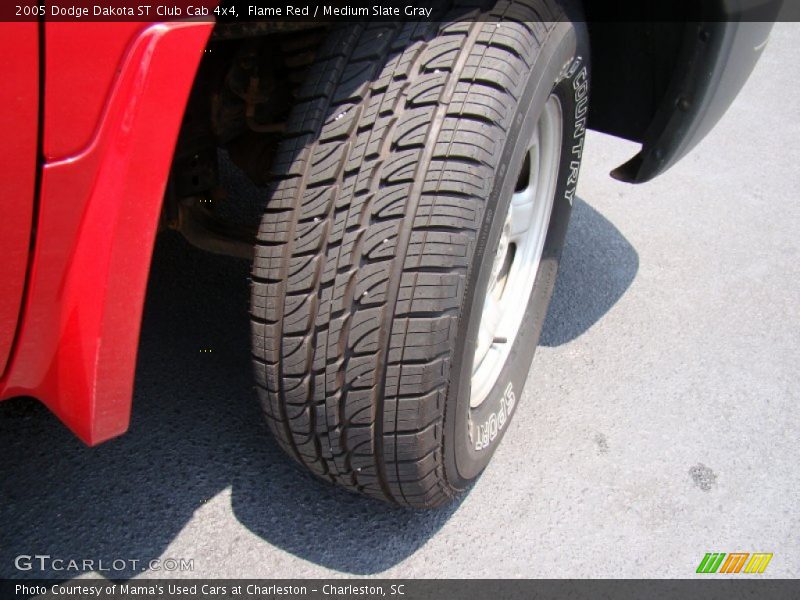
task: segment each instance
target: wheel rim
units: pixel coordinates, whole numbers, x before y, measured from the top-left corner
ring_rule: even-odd
[[[505,217],[503,231],[492,270],[480,322],[471,383],[470,407],[475,408],[482,404],[495,384],[507,360],[523,319],[533,287],[543,250],[552,210],[561,151],[562,113],[560,101],[552,94],[548,100],[534,130],[518,181]]]

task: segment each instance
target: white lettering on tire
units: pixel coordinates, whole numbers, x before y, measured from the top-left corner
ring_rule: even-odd
[[[568,69],[567,76],[572,79],[572,86],[574,91],[575,111],[575,123],[573,133],[573,144],[571,148],[572,158],[569,167],[569,173],[564,196],[572,206],[576,190],[584,143],[588,108],[588,72],[586,66],[579,69],[582,60],[579,55]]]
[[[475,441],[475,450],[480,451],[486,449],[502,430],[509,419],[516,403],[516,397],[513,388],[513,384],[509,382],[502,397],[501,397],[498,409],[487,418],[483,423],[476,426],[471,423],[470,437]]]

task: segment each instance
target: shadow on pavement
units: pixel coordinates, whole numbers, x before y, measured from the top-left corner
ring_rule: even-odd
[[[622,296],[633,281],[638,271],[639,259],[637,252],[613,224],[580,198],[576,198],[574,204],[554,292],[540,339],[540,345],[552,347],[564,344],[580,336],[605,315]]]
[[[56,571],[16,571],[13,558],[21,554],[48,554],[55,558],[138,559],[143,564],[162,555],[199,507],[230,486],[234,517],[267,542],[306,560],[340,571],[357,574],[379,573],[409,556],[439,530],[459,505],[428,512],[394,509],[323,484],[294,465],[273,442],[262,419],[252,386],[249,359],[248,266],[245,262],[208,255],[189,247],[178,237],[167,233],[158,240],[142,330],[131,427],[127,435],[93,449],[84,447],[37,402],[22,398],[0,404],[0,577],[71,577],[76,574]],[[630,285],[638,266],[637,254],[613,226],[583,201],[576,202],[561,271],[542,343],[555,346],[577,337],[605,313]],[[125,579],[140,572],[131,568],[106,576]],[[196,565],[195,576],[203,577],[203,556],[193,557]]]

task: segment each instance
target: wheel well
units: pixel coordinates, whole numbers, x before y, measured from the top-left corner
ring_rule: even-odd
[[[590,128],[634,141],[641,142],[647,129],[661,104],[672,81],[683,45],[686,31],[686,22],[637,22],[609,23],[589,20],[588,25],[591,49],[592,81],[589,121]]]
[[[163,210],[162,227],[179,230],[190,243],[213,252],[250,257],[256,222],[235,223],[226,217],[226,191],[220,177],[220,164],[233,165],[257,185],[265,185],[269,174],[262,169],[277,146],[291,109],[295,89],[302,83],[328,28],[314,23],[255,22],[247,23],[217,24],[203,56],[187,106],[176,149]],[[593,14],[591,2],[584,3],[591,47],[592,85],[588,127],[641,143],[672,82],[688,34],[685,14],[672,21],[659,20],[611,23]]]
[[[270,158],[280,139],[291,109],[295,90],[302,83],[327,30],[326,26],[304,23],[258,22],[217,24],[205,50],[186,109],[174,157],[162,215],[162,227],[177,230],[192,244],[210,252],[246,257],[251,257],[257,223],[248,212],[226,202],[225,172],[238,168],[255,185],[265,185],[269,178],[262,165],[271,163]]]

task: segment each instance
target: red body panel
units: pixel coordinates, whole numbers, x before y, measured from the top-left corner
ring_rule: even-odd
[[[0,87],[0,128],[5,138],[0,147],[0,197],[2,201],[2,223],[0,227],[0,283],[2,292],[0,296],[0,377],[4,371],[16,332],[28,261],[32,213],[34,204],[38,134],[39,66],[39,24],[34,22],[19,23],[0,23],[0,69],[5,81]]]
[[[106,80],[82,89],[80,81],[71,81],[72,71],[47,71],[47,97],[45,118],[55,118],[60,130],[45,121],[45,140],[53,157],[78,148],[78,152],[43,165],[35,250],[22,322],[11,363],[0,385],[0,398],[26,394],[40,399],[83,440],[92,445],[124,432],[128,425],[139,329],[152,248],[173,151],[188,94],[213,23],[200,21],[153,24],[120,23],[118,33],[129,32],[124,44],[112,36],[85,37],[80,28],[86,25],[47,24],[60,27],[52,42],[71,49],[68,60],[90,60],[91,54],[117,53],[114,61],[101,59],[94,74]],[[69,118],[84,101],[72,97],[61,109],[50,95],[50,89],[77,96],[108,91],[99,121]],[[96,99],[85,98],[85,104],[97,119]],[[57,64],[62,59],[48,58],[47,65]]]
[[[101,117],[127,49],[137,38],[136,34],[143,29],[143,24],[135,22],[55,22],[47,22],[45,33],[45,45],[46,49],[45,66],[47,92],[44,101],[43,153],[46,162],[62,159],[76,154],[86,149],[102,122]]]

